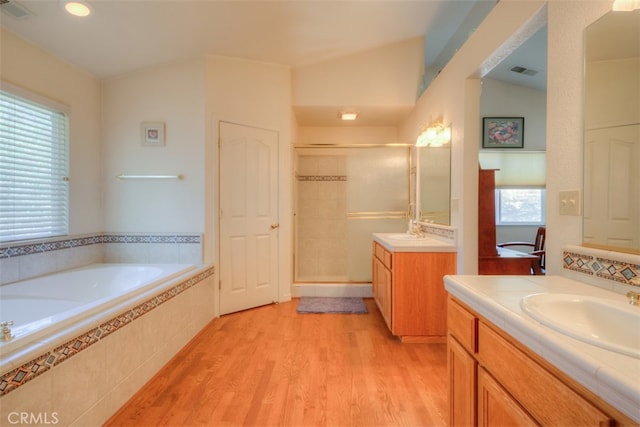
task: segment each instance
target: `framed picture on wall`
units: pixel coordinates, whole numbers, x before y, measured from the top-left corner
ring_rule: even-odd
[[[154,146],[159,147],[165,145],[165,126],[163,122],[143,122],[141,125],[141,142],[143,146]]]
[[[483,117],[483,131],[482,148],[495,148],[499,149],[510,148],[523,148],[524,144],[524,117]]]

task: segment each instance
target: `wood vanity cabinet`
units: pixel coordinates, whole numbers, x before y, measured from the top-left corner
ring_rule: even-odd
[[[456,274],[456,253],[440,252],[391,252],[374,240],[373,245],[372,283],[374,299],[391,333],[405,342],[444,342],[446,338],[446,292],[444,288],[443,277],[448,274]]]
[[[449,395],[449,421],[451,426],[544,425],[607,426],[637,425],[628,418],[508,335],[449,295],[448,302],[448,326],[447,347],[450,388]]]

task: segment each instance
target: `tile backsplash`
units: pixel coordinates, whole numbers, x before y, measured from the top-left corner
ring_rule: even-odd
[[[564,275],[571,278],[620,293],[625,293],[629,290],[639,291],[640,285],[640,255],[629,254],[573,245],[563,246],[563,257],[562,262]]]
[[[118,263],[179,263],[202,264],[202,234],[168,233],[99,233],[92,235],[71,236],[18,243],[0,245],[0,285],[99,262]]]

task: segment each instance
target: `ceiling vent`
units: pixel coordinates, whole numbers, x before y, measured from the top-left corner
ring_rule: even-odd
[[[515,66],[510,69],[510,70],[516,73],[531,76],[537,75],[538,71],[519,66]]]
[[[30,17],[35,16],[33,13],[20,4],[13,0],[0,0],[0,8],[3,12],[12,17],[16,19],[25,19]]]

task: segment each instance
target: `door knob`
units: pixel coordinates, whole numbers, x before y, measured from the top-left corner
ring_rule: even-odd
[[[271,229],[275,229],[279,228],[279,224],[277,223],[272,223],[270,227]]]

